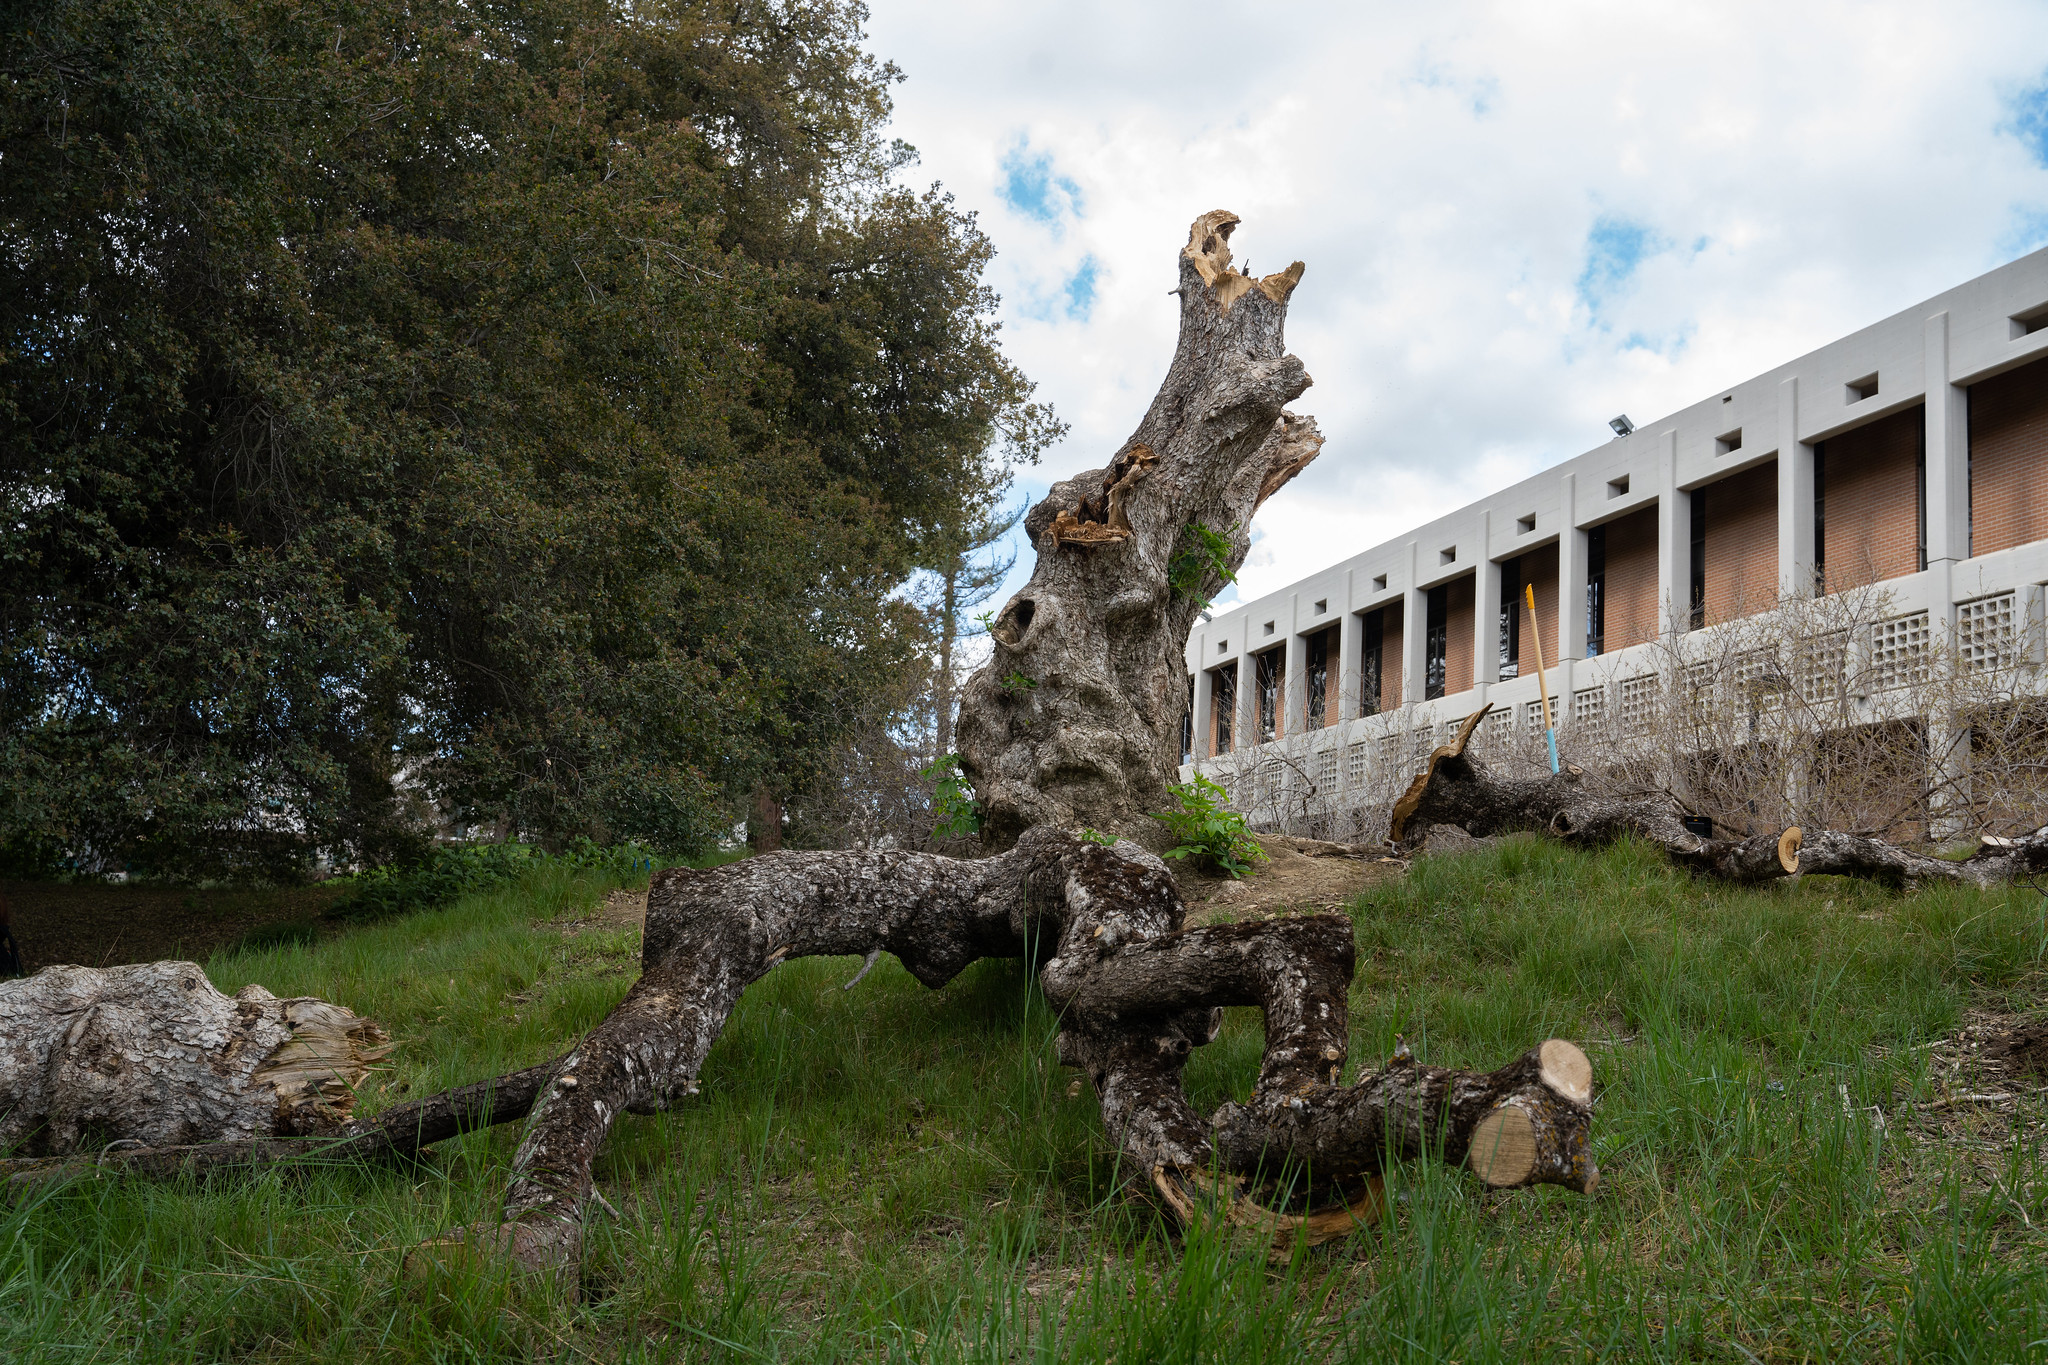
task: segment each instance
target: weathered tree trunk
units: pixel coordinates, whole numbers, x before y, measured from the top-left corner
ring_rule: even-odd
[[[313,998],[278,999],[259,986],[247,986],[232,999],[218,992],[195,963],[170,961],[106,969],[60,966],[0,984],[0,1149],[59,1156],[119,1142],[154,1148],[212,1140],[234,1141],[338,1131],[348,1119],[357,1084],[391,1047],[381,1029],[337,1005]]]
[[[1281,412],[1311,381],[1302,364],[1283,347],[1287,300],[1304,272],[1300,262],[1256,282],[1230,269],[1229,238],[1239,219],[1216,210],[1197,219],[1179,261],[1180,334],[1172,364],[1143,422],[1106,465],[1056,484],[1024,521],[1038,557],[1032,579],[997,615],[992,656],[965,686],[957,734],[963,767],[982,809],[984,843],[1000,851],[1033,826],[1091,827],[1157,846],[1161,833],[1148,814],[1165,808],[1179,758],[1179,731],[1186,700],[1185,645],[1196,613],[1244,559],[1256,508],[1315,458],[1323,442],[1312,419]],[[1198,526],[1226,539],[1229,549],[1219,562],[1205,553]]]
[[[1735,883],[1759,883],[1802,873],[1854,876],[1900,885],[1945,881],[1987,887],[2048,874],[2048,827],[2026,837],[1989,844],[1965,862],[1936,858],[1865,836],[1831,831],[1805,832],[1798,827],[1740,840],[1703,838],[1685,829],[1681,806],[1665,792],[1604,792],[1577,766],[1532,779],[1502,778],[1466,750],[1471,735],[1490,707],[1482,707],[1465,721],[1451,742],[1433,751],[1426,766],[1393,808],[1389,837],[1393,844],[1415,846],[1433,824],[1457,825],[1476,837],[1515,832],[1541,832],[1579,846],[1594,847],[1631,835],[1662,846],[1673,862],[1700,876]]]
[[[1243,557],[1254,509],[1313,457],[1321,444],[1311,421],[1280,411],[1309,381],[1282,343],[1285,303],[1302,267],[1255,282],[1229,269],[1230,213],[1199,218],[1181,258],[1181,341],[1158,400],[1107,469],[1060,484],[1026,521],[1039,553],[1034,577],[997,619],[995,657],[966,687],[958,735],[983,811],[992,856],[970,861],[909,852],[774,853],[705,872],[662,871],[651,886],[640,977],[617,1008],[562,1060],[343,1128],[328,1150],[370,1155],[406,1151],[437,1134],[532,1112],[498,1221],[434,1244],[430,1256],[501,1252],[537,1268],[574,1262],[595,1158],[619,1113],[662,1110],[695,1093],[701,1065],[745,988],[797,956],[892,954],[933,989],[985,956],[1027,959],[1062,1020],[1058,1054],[1093,1080],[1107,1130],[1131,1169],[1184,1218],[1210,1207],[1283,1243],[1340,1234],[1374,1213],[1384,1160],[1436,1154],[1500,1188],[1550,1181],[1590,1193],[1599,1181],[1588,1150],[1591,1069],[1576,1046],[1551,1039],[1492,1073],[1447,1072],[1398,1053],[1384,1070],[1343,1085],[1354,952],[1348,919],[1326,916],[1188,929],[1178,886],[1146,841],[1173,774],[1186,683],[1182,651],[1197,605]],[[1253,1094],[1204,1118],[1188,1102],[1179,1075],[1191,1050],[1212,1040],[1226,1005],[1262,1009],[1267,1043]],[[245,1143],[107,1158],[144,1171],[277,1159],[280,1143]],[[1130,836],[1109,847],[1076,836],[1079,825]],[[1209,554],[1198,526],[1228,551]]]

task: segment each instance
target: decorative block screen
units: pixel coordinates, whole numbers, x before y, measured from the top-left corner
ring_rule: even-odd
[[[2008,592],[2002,595],[1962,604],[1957,609],[1957,651],[1964,666],[1973,670],[1992,670],[2010,667],[2015,659],[2016,631],[2016,594]]]
[[[1573,693],[1571,719],[1575,725],[1599,723],[1606,715],[1607,693],[1604,686],[1577,690]]]
[[[1328,796],[1338,791],[1340,780],[1340,752],[1333,748],[1320,751],[1314,757],[1314,782],[1319,795]]]
[[[1847,630],[1826,633],[1801,643],[1796,654],[1796,685],[1801,699],[1810,706],[1839,701],[1844,689],[1847,665]]]
[[[1660,694],[1659,677],[1655,674],[1646,674],[1621,680],[1618,687],[1618,701],[1619,717],[1625,732],[1638,735],[1648,732],[1654,726]]]
[[[1870,673],[1873,687],[1880,690],[1923,683],[1929,678],[1929,650],[1930,638],[1928,613],[1926,611],[1877,623],[1870,628]]]

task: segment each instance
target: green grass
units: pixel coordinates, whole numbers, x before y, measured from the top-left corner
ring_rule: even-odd
[[[1085,1361],[2012,1360],[2048,1358],[2048,1260],[2034,1225],[2048,1216],[2036,1104],[2009,1121],[1958,1108],[1916,1123],[1902,1102],[1929,1094],[1928,1043],[1954,1031],[1966,1007],[2026,1010],[2039,994],[2048,944],[2041,896],[1932,890],[1908,897],[1831,879],[1741,893],[1695,887],[1639,847],[1586,856],[1519,839],[1461,857],[1428,860],[1356,905],[1355,1062],[1374,1067],[1402,1034],[1426,1061],[1491,1068],[1549,1034],[1586,1042],[1601,1092],[1594,1133],[1606,1184],[1594,1200],[1551,1189],[1493,1194],[1441,1165],[1400,1167],[1384,1227],[1278,1265],[1222,1236],[1172,1237],[1146,1201],[1121,1192],[1091,1097],[1069,1098],[1043,1003],[1015,964],[984,963],[934,995],[887,961],[850,993],[854,960],[788,964],[750,991],[705,1069],[702,1098],[666,1117],[621,1119],[599,1171],[619,1218],[594,1215],[578,1302],[490,1271],[423,1283],[399,1275],[403,1247],[493,1210],[517,1133],[474,1134],[408,1171],[337,1168],[181,1186],[98,1180],[41,1191],[0,1210],[0,1360],[1081,1360]],[[560,930],[614,882],[558,868],[456,906],[313,943],[287,943],[209,962],[216,985],[326,995],[382,1020],[405,1042],[378,1103],[542,1059],[600,1017],[637,966],[630,936]],[[1261,1046],[1257,1014],[1241,1010],[1189,1066],[1190,1090],[1204,1106],[1249,1089]]]

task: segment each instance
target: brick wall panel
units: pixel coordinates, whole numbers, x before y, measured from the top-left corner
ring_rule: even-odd
[[[1917,468],[1924,432],[1924,408],[1916,406],[1823,443],[1825,465],[1825,539],[1823,557],[1826,589],[1835,591],[1919,572],[1919,529],[1920,521]]]
[[[1384,711],[1398,709],[1403,703],[1402,685],[1403,635],[1403,608],[1397,604],[1383,609],[1383,643],[1380,709]]]
[[[1705,591],[1706,620],[1711,625],[1769,609],[1776,601],[1778,589],[1777,497],[1778,493],[1777,467],[1774,461],[1736,474],[1694,491],[1706,498]]]
[[[1610,652],[1658,639],[1663,612],[1657,573],[1658,532],[1656,507],[1648,507],[1606,523],[1606,579],[1603,652]]]
[[[1445,654],[1445,694],[1449,695],[1471,689],[1473,681],[1476,576],[1465,576],[1448,585],[1446,608],[1447,636]]]
[[[2048,538],[2048,360],[2034,362],[1970,388],[1971,555],[1981,555]]]
[[[1520,558],[1522,582],[1535,587],[1536,611],[1546,660],[1554,664],[1557,660],[1560,636],[1558,628],[1559,556],[1555,543],[1525,553]],[[1518,607],[1520,611],[1517,664],[1519,673],[1533,673],[1536,667],[1536,652],[1530,636],[1528,610]]]

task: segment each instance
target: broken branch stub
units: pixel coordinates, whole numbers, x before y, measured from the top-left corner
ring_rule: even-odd
[[[997,614],[991,658],[964,688],[957,739],[963,768],[981,808],[984,846],[1001,851],[1034,825],[1087,826],[1161,848],[1164,835],[1149,814],[1167,808],[1179,758],[1179,733],[1186,702],[1184,648],[1200,602],[1222,585],[1214,568],[1196,595],[1172,592],[1169,569],[1197,525],[1229,540],[1221,570],[1234,573],[1248,551],[1250,522],[1258,506],[1315,458],[1323,442],[1312,419],[1282,411],[1311,382],[1300,361],[1284,351],[1285,306],[1303,266],[1254,281],[1231,268],[1229,240],[1239,218],[1220,209],[1198,217],[1180,254],[1180,331],[1169,373],[1137,429],[1105,466],[1059,482],[1026,516],[1025,529],[1038,553],[1032,580]],[[1003,686],[1020,675],[1035,686]]]

